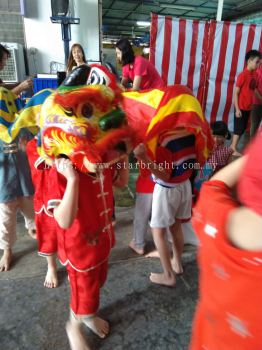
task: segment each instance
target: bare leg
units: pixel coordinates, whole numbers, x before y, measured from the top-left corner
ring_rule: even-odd
[[[155,244],[157,249],[159,253],[161,264],[162,264],[163,272],[162,274],[152,273],[151,272],[150,278],[151,282],[168,286],[174,286],[176,282],[175,275],[172,268],[170,254],[168,244],[165,238],[166,230],[165,228],[152,228],[152,231]]]
[[[82,322],[96,334],[101,338],[105,338],[108,335],[109,331],[109,323],[101,318],[95,315],[94,315],[87,318],[83,318]]]
[[[47,265],[48,263],[47,273],[45,278],[44,285],[47,288],[56,288],[58,285],[57,271],[56,260],[56,256],[54,255],[49,255],[51,256],[47,256]]]
[[[28,229],[28,234],[34,239],[38,238],[37,237],[36,233],[36,229]]]
[[[232,143],[230,147],[232,148],[234,152],[233,155],[236,156],[241,156],[242,154],[237,151],[237,146],[240,136],[235,134],[234,134],[232,139]]]
[[[184,273],[183,272],[182,263],[182,256],[184,245],[184,241],[182,229],[180,220],[176,219],[176,221],[174,225],[170,227],[170,232],[172,236],[173,241],[172,248],[173,252],[173,256],[171,260],[172,267],[175,273],[180,274]]]
[[[5,248],[2,256],[0,260],[0,272],[7,271],[9,270],[12,259],[12,252],[11,248]]]
[[[72,350],[90,350],[90,348],[87,344],[82,334],[81,329],[81,324],[75,320],[71,319],[71,320],[67,322],[66,327],[67,336],[68,336],[71,349]]]

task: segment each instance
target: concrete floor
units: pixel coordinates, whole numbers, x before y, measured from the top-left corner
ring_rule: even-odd
[[[139,257],[126,246],[132,237],[132,228],[133,208],[123,208],[117,210],[117,220],[116,233],[117,243],[111,254],[110,267],[107,283],[102,290],[101,297],[100,315],[109,321],[111,327],[110,334],[105,340],[101,340],[87,329],[83,329],[92,349],[115,350],[186,350],[189,343],[192,319],[197,298],[197,268],[195,260],[195,249],[188,247],[183,256],[184,267],[185,271],[182,276],[178,276],[175,288],[171,288],[155,285],[150,282],[148,276],[151,271],[161,271],[160,263],[158,259]],[[45,259],[37,256],[37,245],[27,234],[19,219],[18,226],[18,240],[14,249],[15,256],[12,268],[9,272],[0,273],[0,350],[70,350],[64,326],[68,317],[69,287],[64,267],[59,267],[59,288],[49,290],[43,287],[43,283],[46,271]],[[153,249],[152,242],[148,242],[148,248]]]

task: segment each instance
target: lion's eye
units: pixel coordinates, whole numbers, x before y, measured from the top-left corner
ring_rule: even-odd
[[[73,116],[74,114],[74,113],[73,109],[69,108],[63,112],[68,116]]]
[[[91,104],[87,103],[83,105],[81,111],[82,116],[86,118],[88,118],[92,117],[93,113],[93,106]]]

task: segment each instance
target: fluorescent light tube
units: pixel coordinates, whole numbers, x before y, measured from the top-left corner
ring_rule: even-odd
[[[151,22],[145,21],[138,21],[135,23],[139,26],[146,27],[146,26],[150,26],[151,24]]]
[[[159,3],[159,6],[165,8],[169,8],[181,10],[195,11],[197,8],[193,6],[182,5],[170,4]]]

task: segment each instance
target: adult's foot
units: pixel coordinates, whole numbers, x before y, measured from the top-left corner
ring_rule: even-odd
[[[137,248],[135,245],[133,240],[131,240],[130,244],[129,242],[129,247],[138,254],[141,255],[145,254],[144,253],[144,248]]]
[[[152,283],[163,285],[172,287],[175,286],[176,282],[176,279],[174,274],[173,273],[168,276],[167,277],[164,273],[160,274],[155,273],[151,273],[150,275],[150,279]]]
[[[83,319],[83,323],[89,328],[97,335],[101,338],[104,338],[108,335],[109,331],[109,323],[106,321],[95,315],[94,316],[86,319]]]
[[[28,234],[32,237],[30,238],[36,239],[37,237],[36,233],[36,229],[28,229]]]
[[[9,270],[11,264],[12,258],[12,253],[11,249],[7,248],[9,249],[4,249],[4,252],[0,260],[0,272],[7,271]]]
[[[89,346],[87,344],[82,334],[81,329],[80,323],[78,323],[74,321],[68,321],[66,325],[66,329],[67,335],[68,336],[71,349],[72,350],[91,350]]]
[[[50,266],[48,266],[47,272],[44,283],[44,287],[49,288],[56,288],[58,286],[58,282],[57,271],[56,267]]]

